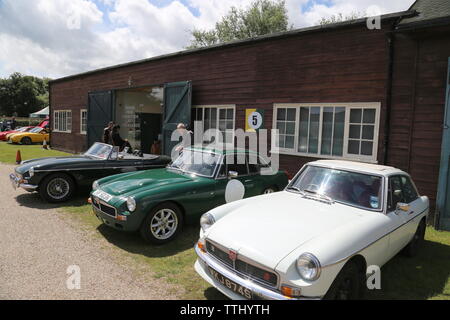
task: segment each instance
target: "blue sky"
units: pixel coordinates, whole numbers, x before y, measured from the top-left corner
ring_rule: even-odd
[[[190,29],[212,29],[215,23],[230,10],[231,6],[247,7],[253,0],[0,0],[0,77],[5,77],[14,72],[57,78],[94,69],[182,50],[190,42]],[[315,25],[323,17],[339,13],[366,12],[370,9],[384,13],[407,10],[414,1],[410,0],[286,0],[290,23],[297,28]]]

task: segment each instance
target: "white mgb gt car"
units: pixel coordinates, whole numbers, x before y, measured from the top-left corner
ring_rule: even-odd
[[[403,171],[390,167],[352,162],[331,160],[313,162],[304,166],[284,191],[238,201],[216,208],[202,216],[200,238],[195,248],[198,258],[195,265],[196,271],[207,281],[228,297],[235,299],[354,299],[360,298],[365,289],[366,272],[370,266],[380,267],[401,251],[410,256],[414,255],[424,237],[429,206],[428,198],[420,195],[409,175]]]

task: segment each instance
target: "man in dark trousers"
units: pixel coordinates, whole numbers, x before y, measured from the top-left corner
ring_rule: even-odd
[[[112,145],[112,131],[115,124],[114,122],[109,122],[108,126],[104,129],[103,137],[103,141],[104,143]]]
[[[10,123],[10,126],[11,130],[15,130],[17,126],[17,121],[16,123],[15,117],[12,117],[12,119]]]

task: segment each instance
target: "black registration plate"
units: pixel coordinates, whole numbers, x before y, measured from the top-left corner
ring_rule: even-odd
[[[249,289],[234,282],[216,271],[210,267],[209,266],[209,271],[213,278],[220,283],[225,287],[233,292],[242,296],[247,299],[252,300],[253,296],[252,291]]]

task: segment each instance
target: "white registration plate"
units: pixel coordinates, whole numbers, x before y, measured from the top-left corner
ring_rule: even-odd
[[[107,193],[100,190],[98,190],[94,192],[93,195],[94,196],[106,202],[108,202],[114,197]]]
[[[253,296],[252,291],[249,289],[238,284],[224,276],[210,267],[208,267],[210,273],[213,278],[227,288],[232,291],[242,296],[247,299],[252,300]]]

